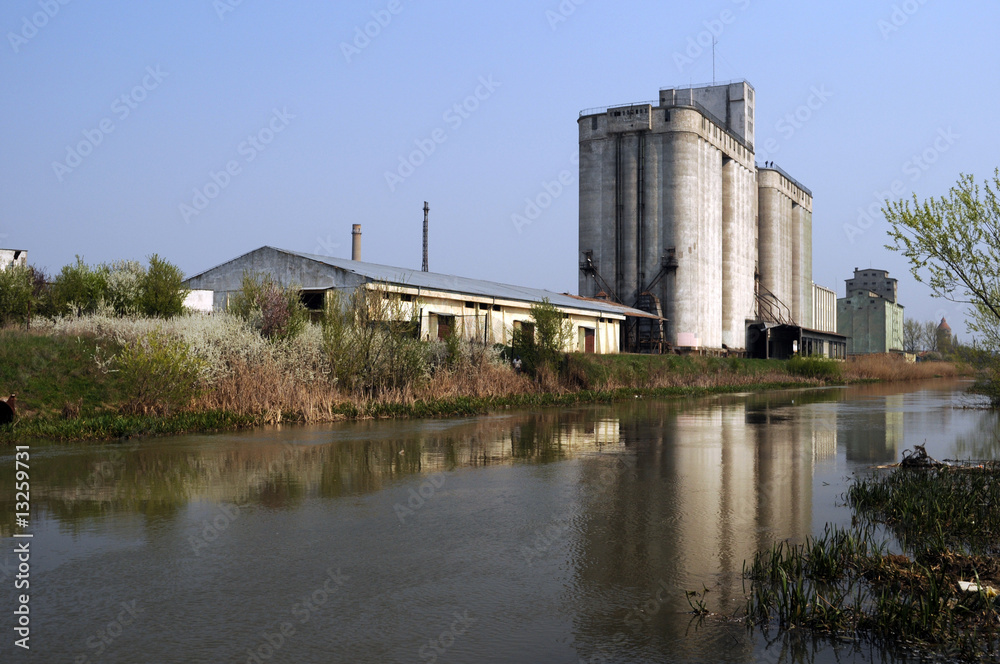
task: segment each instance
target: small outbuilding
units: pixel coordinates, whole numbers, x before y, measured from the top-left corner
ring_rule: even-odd
[[[602,354],[618,352],[623,349],[623,326],[627,319],[659,318],[649,313],[599,299],[582,298],[539,289],[292,251],[265,246],[188,278],[184,284],[191,290],[186,306],[201,311],[226,310],[231,299],[240,289],[244,273],[265,273],[284,285],[297,284],[306,307],[319,313],[330,304],[330,292],[341,292],[346,296],[359,288],[381,291],[382,297],[393,300],[392,315],[416,322],[415,335],[424,340],[444,339],[453,333],[489,344],[510,344],[513,330],[532,327],[531,306],[547,299],[572,324],[573,336],[565,350]]]

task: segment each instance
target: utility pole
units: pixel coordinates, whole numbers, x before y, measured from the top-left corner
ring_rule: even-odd
[[[427,201],[425,201],[423,209],[424,213],[423,228],[423,253],[422,272],[429,272],[428,259],[428,222],[429,206]]]

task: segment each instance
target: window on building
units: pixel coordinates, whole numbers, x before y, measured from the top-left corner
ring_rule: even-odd
[[[524,338],[528,343],[533,344],[535,336],[534,334],[535,328],[534,324],[526,321],[514,321],[513,328],[515,332],[519,331],[522,332]]]
[[[300,300],[305,308],[310,311],[322,311],[325,307],[325,291],[302,291],[300,294]]]

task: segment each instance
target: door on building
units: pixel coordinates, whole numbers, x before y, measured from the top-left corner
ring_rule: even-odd
[[[455,317],[451,316],[437,315],[437,339],[443,341],[450,337],[454,328]]]
[[[581,327],[579,329],[579,336],[578,347],[581,352],[593,354],[595,351],[595,343],[596,337],[595,330],[591,328]]]

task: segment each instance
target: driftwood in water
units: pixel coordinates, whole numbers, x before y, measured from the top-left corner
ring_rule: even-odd
[[[940,468],[946,465],[930,457],[927,453],[924,445],[915,445],[913,450],[905,450],[901,461],[897,466],[905,468]]]

